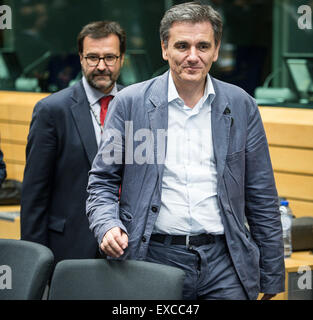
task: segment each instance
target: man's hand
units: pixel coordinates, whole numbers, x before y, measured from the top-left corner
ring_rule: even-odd
[[[269,300],[273,298],[273,297],[277,295],[275,294],[264,294],[261,299],[262,300]]]
[[[111,229],[104,235],[104,236],[100,245],[101,250],[107,255],[113,257],[117,258],[124,254],[124,249],[127,248],[128,244],[128,237],[126,233],[122,231],[119,227],[115,227]]]

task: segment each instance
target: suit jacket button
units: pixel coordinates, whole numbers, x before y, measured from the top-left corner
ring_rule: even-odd
[[[158,209],[156,206],[152,206],[151,210],[153,210],[151,211],[155,213],[159,210]]]
[[[146,242],[146,237],[144,235],[142,238],[142,242]]]

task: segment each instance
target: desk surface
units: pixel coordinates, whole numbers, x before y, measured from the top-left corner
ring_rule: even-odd
[[[300,251],[298,252],[293,252],[290,258],[285,258],[286,281],[286,292],[280,293],[276,295],[273,299],[274,300],[287,300],[288,294],[288,273],[293,272],[297,272],[301,270],[298,268],[305,266],[309,266],[313,271],[313,253],[309,251]],[[263,294],[260,294],[258,298],[259,299],[261,298]]]
[[[286,271],[289,272],[297,272],[301,266],[309,266],[312,270],[313,268],[313,256],[312,251],[302,251],[298,252],[294,252],[291,257],[292,258],[287,258],[285,259],[285,263]]]
[[[20,239],[20,216],[19,214],[20,210],[20,206],[18,205],[10,205],[6,206],[0,206],[0,238],[13,239]]]
[[[0,208],[0,212],[20,212],[20,205],[1,205]]]
[[[313,254],[309,251],[303,251],[299,252],[294,252],[290,258],[286,258],[285,260],[285,264],[286,272],[297,272],[301,266],[309,266],[312,270],[313,266]]]

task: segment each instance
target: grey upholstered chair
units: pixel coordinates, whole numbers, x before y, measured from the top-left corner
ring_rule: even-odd
[[[9,239],[0,239],[0,266],[1,270],[0,275],[0,284],[1,288],[0,293],[0,300],[40,300],[42,297],[47,283],[53,271],[54,257],[50,249],[42,245],[28,241]]]
[[[122,261],[99,259],[85,259],[83,260],[63,260],[57,264],[53,275],[48,299],[53,300],[157,300],[177,300],[182,299],[182,291],[185,274],[181,269],[143,261],[136,261],[130,260]]]

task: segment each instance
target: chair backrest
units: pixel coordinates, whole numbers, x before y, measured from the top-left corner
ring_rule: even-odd
[[[22,240],[4,239],[0,239],[0,300],[40,300],[42,297],[47,283],[52,273],[54,265],[54,256],[50,249],[40,244]]]
[[[183,282],[186,274],[180,269],[164,265],[141,261],[136,261],[130,260],[122,261],[99,259],[86,259],[82,260],[63,260],[57,264],[52,278],[48,300],[178,300],[182,299]]]

